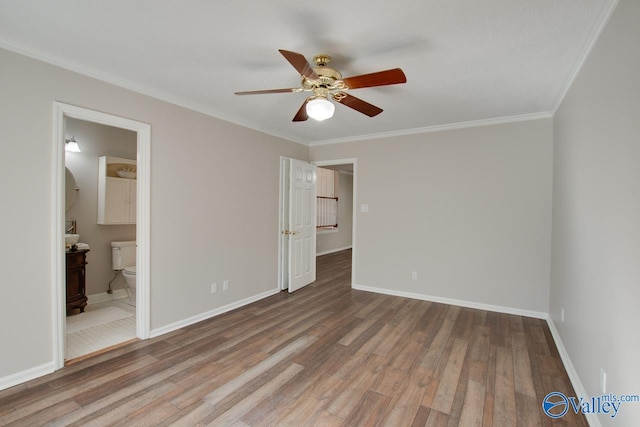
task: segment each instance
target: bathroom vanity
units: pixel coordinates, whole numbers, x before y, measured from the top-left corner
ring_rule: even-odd
[[[74,313],[72,311],[79,309],[79,312],[84,312],[84,309],[87,304],[86,287],[86,255],[89,249],[81,250],[66,250],[66,304],[67,316]]]

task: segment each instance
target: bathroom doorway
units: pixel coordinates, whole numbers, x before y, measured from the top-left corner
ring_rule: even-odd
[[[67,272],[67,300],[65,364],[135,339],[136,331],[135,281],[129,287],[120,268],[114,270],[112,259],[112,242],[133,242],[126,251],[135,254],[136,229],[135,218],[135,194],[130,190],[136,183],[137,134],[133,131],[88,121],[65,117],[65,142],[72,139],[76,143],[73,150],[65,150],[65,174],[74,184],[73,188],[65,181],[65,232],[71,236],[70,242],[78,240],[73,249],[68,242],[66,250]],[[106,199],[107,183],[111,192],[126,187],[127,192],[122,191],[111,196],[109,213],[120,213],[120,208],[128,204],[127,217],[109,219],[108,223],[99,219],[105,212],[105,204],[99,201]],[[103,170],[107,159],[112,162],[118,161],[122,163],[113,164],[109,176],[100,173],[101,163]],[[133,255],[129,265],[135,267],[135,255]],[[126,177],[116,176],[119,169]]]
[[[54,212],[52,216],[54,265],[53,324],[54,361],[56,369],[63,368],[66,359],[77,356],[77,352],[67,355],[67,307],[65,234],[74,223],[82,243],[84,226],[85,236],[91,236],[95,244],[93,249],[89,243],[87,260],[90,264],[94,255],[93,272],[102,282],[107,273],[114,277],[112,293],[95,291],[101,286],[92,282],[92,277],[87,273],[86,278],[90,307],[84,314],[101,310],[98,323],[105,326],[105,320],[131,324],[135,323],[134,338],[146,339],[150,332],[149,288],[149,257],[150,155],[150,125],[78,107],[56,102],[54,106],[54,122],[53,143],[55,151],[53,173]],[[135,190],[135,225],[127,226],[119,225],[109,231],[109,225],[96,226],[95,211],[91,212],[79,223],[66,222],[74,218],[66,217],[65,183],[66,165],[73,162],[73,156],[65,153],[66,140],[74,135],[79,147],[83,146],[83,135],[86,150],[93,151],[96,158],[89,161],[97,160],[96,148],[88,141],[100,132],[112,132],[114,138],[128,139],[136,146],[127,148],[117,144],[104,154],[136,160],[137,178],[132,184]],[[130,299],[123,278],[106,271],[111,267],[110,245],[105,248],[104,240],[133,240],[137,241],[136,260],[137,270],[135,300]],[[81,181],[75,184],[79,195],[83,186],[88,190],[96,184],[89,181],[98,177],[98,162],[74,167],[80,174],[86,174]],[[97,206],[97,198],[87,195],[92,201],[84,200],[85,204],[91,202],[92,206]],[[74,321],[69,324],[75,333],[80,322]],[[108,347],[113,345],[106,339],[103,346]],[[93,217],[93,224],[89,224],[87,217]],[[82,168],[96,170],[91,178],[91,172]],[[119,300],[113,305],[109,300]],[[135,312],[135,321],[131,316]]]

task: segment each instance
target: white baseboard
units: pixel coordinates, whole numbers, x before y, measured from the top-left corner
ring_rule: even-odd
[[[580,379],[557,329],[553,321],[549,315],[546,320],[555,343],[561,358],[577,397],[584,397],[585,399],[589,396]],[[603,427],[597,415],[592,413],[585,414],[586,419],[591,427]]]
[[[16,373],[0,379],[0,391],[14,386],[51,373],[55,371],[54,366],[54,361],[28,369],[24,371]],[[129,297],[125,289],[114,290],[113,294],[103,293],[88,295],[88,304],[94,304]]]
[[[0,379],[0,391],[14,386],[51,373],[55,371],[53,361],[28,369],[24,371],[13,374]]]
[[[211,310],[164,326],[150,331],[150,338],[154,338],[159,336],[182,328],[199,322],[222,314],[276,294],[281,290],[277,288],[260,294]]]
[[[349,246],[333,249],[326,251],[318,253],[316,253],[316,256],[320,256],[329,254],[342,251],[344,250],[351,249],[353,245],[349,245]]]
[[[124,289],[118,289],[114,290],[112,294],[105,292],[96,294],[88,295],[87,297],[88,299],[87,304],[94,304],[111,301],[124,298],[128,298],[128,292]]]
[[[155,329],[150,332],[150,338],[156,337],[227,312],[270,296],[279,293],[280,289],[274,289],[269,291],[256,295],[198,315]],[[0,391],[51,373],[55,371],[53,360],[51,362],[0,378]],[[126,289],[115,290],[113,294],[101,293],[88,296],[90,303],[97,303],[127,297]]]
[[[393,290],[383,288],[366,286],[355,284],[351,287],[354,289],[394,296],[404,297],[408,298],[434,302],[464,307],[489,311],[523,316],[542,319],[548,319],[548,314],[543,312],[486,304],[469,301],[446,298],[422,294]]]

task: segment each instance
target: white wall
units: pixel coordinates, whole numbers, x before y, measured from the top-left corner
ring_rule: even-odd
[[[390,138],[311,147],[311,156],[313,161],[357,157],[357,228],[355,240],[355,284],[388,291],[477,303],[544,314],[548,309],[551,224],[552,122],[548,119]],[[359,212],[362,204],[368,204],[369,213]],[[411,271],[417,271],[417,280],[412,280]]]
[[[90,251],[87,255],[86,278],[86,290],[87,296],[107,292],[109,282],[114,278],[110,242],[115,241],[136,241],[136,225],[97,225],[98,160],[100,156],[111,156],[136,160],[136,132],[70,118],[65,118],[65,133],[66,137],[75,136],[82,151],[80,153],[70,152],[65,153],[65,165],[73,174],[79,189],[74,204],[66,214],[67,221],[75,219],[77,223],[77,231],[80,235],[81,241],[90,245]],[[112,284],[112,290],[124,287],[124,279],[120,276]]]
[[[317,232],[316,247],[317,254],[324,254],[351,247],[352,245],[352,232],[353,182],[353,175],[344,173],[338,173],[338,189],[338,228],[334,231],[321,231]]]
[[[151,230],[150,243],[151,329],[157,329],[238,301],[277,289],[278,209],[279,156],[308,159],[308,147],[254,131],[0,49],[2,76],[0,82],[0,127],[4,141],[0,146],[0,186],[2,193],[2,240],[5,247],[0,263],[3,274],[0,292],[0,340],[3,348],[12,349],[1,353],[0,384],[46,371],[52,364],[52,268],[51,235],[53,146],[52,141],[52,107],[55,100],[151,124]],[[210,294],[211,281],[229,280],[230,290]]]
[[[599,382],[601,367],[607,374],[607,392],[640,394],[640,273],[640,50],[637,45],[640,38],[640,1],[622,0],[618,6],[555,116],[554,123],[554,146],[553,238],[550,313],[587,393],[592,396],[603,394]],[[640,403],[624,405],[615,421],[606,416],[599,417],[603,424],[621,426],[640,425]],[[560,314],[562,307],[565,311],[565,323],[560,322]]]

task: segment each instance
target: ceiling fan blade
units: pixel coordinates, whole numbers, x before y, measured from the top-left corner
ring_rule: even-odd
[[[292,121],[295,122],[305,121],[308,120],[308,115],[306,111],[306,107],[308,100],[305,100],[304,102],[294,117]]]
[[[353,109],[362,113],[370,117],[373,117],[379,114],[384,110],[376,106],[366,102],[358,98],[348,94],[344,92],[339,92],[333,95],[333,99],[337,102],[342,104]]]
[[[349,89],[354,89],[388,85],[406,83],[406,77],[403,71],[399,68],[394,68],[396,69],[387,70],[374,73],[350,77],[342,79],[343,81]]]
[[[280,49],[279,51],[291,64],[301,75],[309,79],[313,79],[315,80],[319,79],[313,68],[302,54],[290,51]]]
[[[264,94],[281,93],[285,93],[298,92],[302,90],[298,88],[284,88],[282,89],[277,89],[261,90],[251,91],[235,92],[235,95],[247,95]]]

